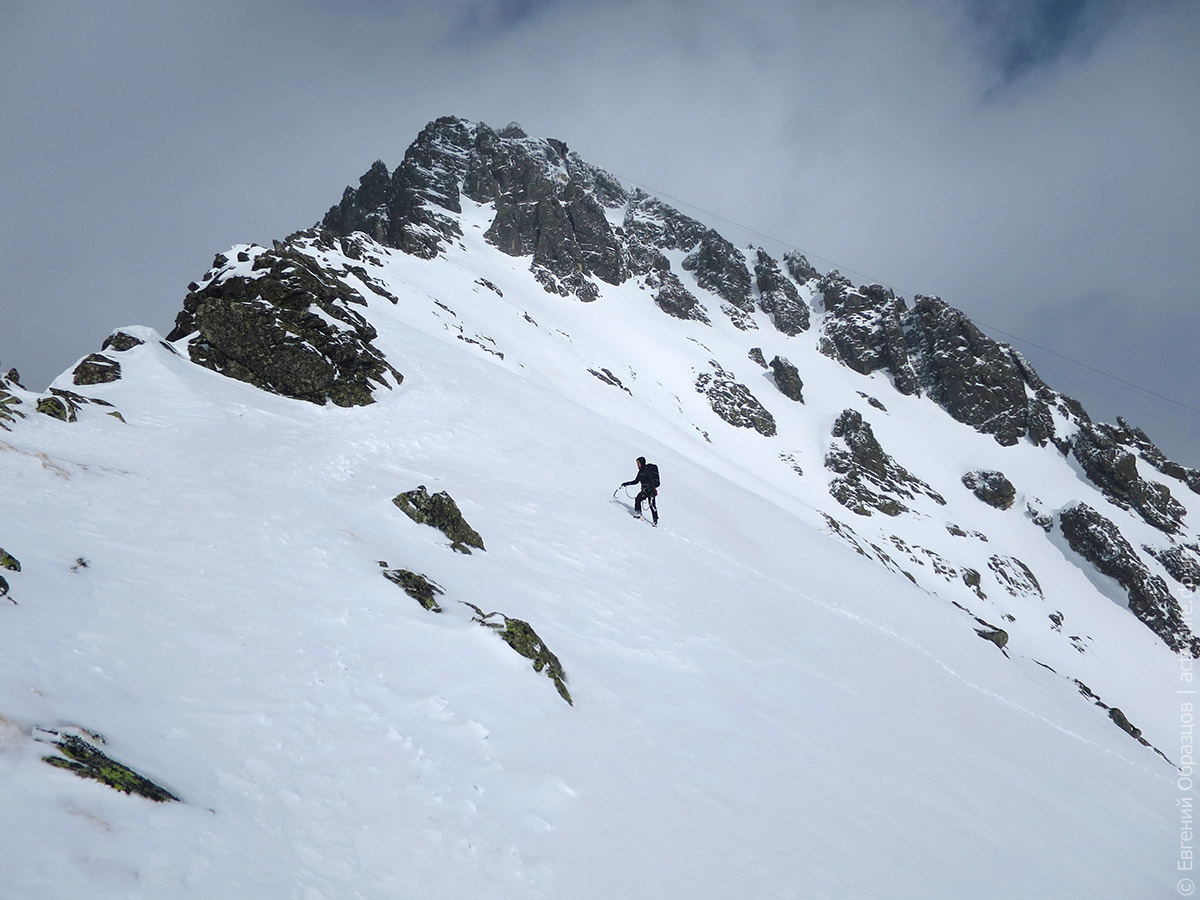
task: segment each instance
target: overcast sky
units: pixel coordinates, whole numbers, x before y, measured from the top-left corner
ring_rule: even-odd
[[[816,266],[911,293],[937,294],[1025,353],[1051,385],[1079,398],[1097,418],[1125,415],[1180,461],[1200,467],[1200,378],[1195,360],[1200,321],[1200,6],[1195,0],[766,0],[742,3],[695,0],[253,0],[63,2],[0,0],[0,371],[18,367],[27,387],[40,390],[121,325],[144,324],[168,332],[190,281],[203,274],[215,253],[240,242],[266,243],[313,224],[378,157],[393,168],[425,122],[448,113],[500,126],[518,120],[531,135],[557,137],[597,165],[671,198],[739,243],[803,249]],[[712,216],[749,226],[760,234],[737,231]]]

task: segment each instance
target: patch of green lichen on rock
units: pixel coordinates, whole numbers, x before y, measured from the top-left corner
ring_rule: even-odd
[[[439,613],[443,610],[435,597],[444,592],[442,588],[422,575],[405,569],[385,569],[382,574],[387,579],[400,587],[426,610]]]
[[[64,401],[56,397],[46,397],[37,399],[36,411],[65,422],[72,422],[76,420],[75,411],[68,406]]]
[[[976,617],[975,621],[985,627],[976,629],[976,634],[981,638],[993,643],[1003,652],[1009,640],[1009,634],[1004,630],[982,619]]]
[[[415,522],[431,526],[441,531],[450,539],[452,549],[470,555],[470,546],[482,550],[486,549],[480,536],[466,521],[454,500],[445,491],[430,495],[425,486],[421,485],[417,489],[400,494],[393,498],[393,503]]]
[[[486,627],[495,630],[506,643],[522,656],[532,661],[535,672],[543,673],[553,681],[559,694],[568,704],[573,705],[573,700],[566,685],[567,678],[560,661],[528,623],[522,620],[511,618],[496,612],[485,614],[477,607],[472,604],[468,604],[477,614],[475,620]],[[502,623],[487,620],[498,616],[502,619]]]
[[[101,354],[93,353],[84,359],[75,369],[72,376],[73,383],[80,386],[102,384],[114,382],[121,378],[121,367],[118,362]]]
[[[87,741],[75,735],[56,733],[53,742],[62,755],[42,757],[44,761],[53,766],[67,770],[81,777],[98,781],[116,790],[129,794],[136,794],[158,802],[179,801],[178,797],[148,779],[109,757]]]

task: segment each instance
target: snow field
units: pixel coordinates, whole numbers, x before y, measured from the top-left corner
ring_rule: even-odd
[[[1015,507],[1002,513],[977,503],[957,480],[985,459],[1052,508],[1074,494],[1044,450],[1000,447],[877,377],[861,378],[813,352],[813,332],[787,340],[759,317],[759,332],[737,333],[712,306],[713,328],[669,319],[632,281],[588,305],[544,293],[518,261],[487,248],[466,211],[463,246],[435,264],[392,254],[379,269],[400,305],[364,291],[381,348],[406,380],[366,409],[321,408],[275,397],[194,366],[151,341],[122,355],[125,378],[94,391],[120,408],[129,425],[96,414],[70,426],[35,415],[0,441],[4,546],[24,563],[0,612],[0,713],[7,723],[0,744],[0,804],[21,825],[0,844],[0,896],[362,898],[437,896],[483,898],[975,898],[1167,896],[1174,883],[1176,771],[1080,697],[1068,678],[1080,677],[1171,755],[1177,660],[1125,611],[1106,601]],[[822,461],[832,421],[848,406],[862,409],[888,452],[946,496],[948,507],[916,500],[913,514],[885,522],[854,517],[831,500]],[[1009,659],[974,634],[975,620],[931,592],[927,570],[913,584],[828,536],[824,510],[878,543],[890,532],[955,559],[973,539],[990,597],[976,611],[1012,633]],[[43,765],[31,728],[70,723],[105,731],[111,754],[166,786],[186,801],[159,807]],[[781,432],[772,440],[720,423],[691,383],[716,358],[775,413]],[[469,556],[453,553],[440,533],[408,521],[389,499],[420,484],[450,492],[488,547]],[[529,621],[565,666],[575,706],[566,705],[546,678],[475,622],[463,601]],[[611,495],[641,454],[661,466],[660,529],[633,522]],[[793,409],[745,355],[752,345],[790,357],[804,377],[806,406]],[[1019,555],[1039,576],[1046,599],[1000,594],[985,565],[992,553]],[[442,615],[429,613],[380,576],[380,562],[426,574],[445,589]],[[1055,609],[1093,639],[1083,655],[1044,624]],[[990,535],[989,542],[948,534],[946,521]],[[609,366],[632,396],[586,372]],[[506,354],[501,358],[457,339],[460,333]],[[888,413],[865,406],[859,390],[880,397]],[[795,451],[803,478],[777,457]]]

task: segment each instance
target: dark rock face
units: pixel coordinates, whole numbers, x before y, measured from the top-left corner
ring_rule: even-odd
[[[683,269],[692,273],[700,287],[717,295],[744,313],[752,313],[754,309],[750,275],[745,258],[729,241],[710,229],[703,235],[697,248],[682,261]]]
[[[1117,417],[1117,426],[1100,425],[1096,427],[1117,443],[1133,450],[1145,461],[1162,473],[1183,482],[1194,492],[1200,494],[1200,469],[1186,467],[1169,459],[1150,439],[1142,429],[1132,426],[1122,418]]]
[[[710,230],[707,226],[685,215],[662,201],[639,191],[631,193],[623,222],[623,228],[627,236],[632,254],[637,258],[639,249],[650,248],[688,252],[695,248]]]
[[[385,165],[378,160],[361,179],[359,189],[347,188],[340,203],[327,213],[322,225],[339,236],[361,231],[382,243],[426,259],[436,257],[444,242],[460,235],[459,225],[443,211],[461,212],[459,185],[464,177],[468,160],[464,147],[470,142],[466,123],[452,118],[441,118],[427,125],[409,148],[401,165],[389,176]]]
[[[738,382],[715,361],[709,361],[714,371],[699,374],[696,383],[696,390],[705,395],[713,409],[721,418],[735,427],[750,428],[765,436],[773,436],[776,432],[776,424],[773,416],[753,395],[746,386]]]
[[[359,189],[348,188],[340,204],[328,212],[321,225],[340,236],[361,230],[385,244],[424,258],[434,258],[448,242],[460,236],[459,226],[447,213],[461,212],[463,195],[474,202],[495,204],[495,217],[485,236],[497,248],[513,256],[532,256],[531,270],[548,291],[592,301],[599,292],[589,276],[617,285],[629,277],[629,257],[603,211],[624,204],[626,195],[616,179],[569,152],[560,140],[533,140],[511,127],[499,133],[486,126],[447,116],[428,125],[409,148],[401,165],[389,177],[386,167],[378,161],[360,181]]]
[[[661,272],[655,270],[646,275],[646,281],[654,290],[653,296],[656,304],[661,310],[678,319],[699,321],[706,325],[710,324],[710,320],[695,296],[688,290],[674,273],[669,271]]]
[[[909,509],[901,500],[913,500],[916,494],[923,494],[941,505],[945,505],[945,499],[924,482],[910,473],[882,449],[871,428],[856,410],[846,410],[839,417],[832,430],[833,437],[840,440],[831,444],[825,460],[826,467],[839,475],[830,484],[830,493],[841,504],[857,514],[869,517],[875,509],[889,516],[896,516]]]
[[[372,391],[379,386],[391,387],[387,375],[399,383],[404,379],[372,344],[378,333],[351,305],[365,305],[364,297],[301,251],[299,239],[259,254],[253,264],[253,275],[218,274],[203,287],[188,294],[168,340],[174,341],[189,337],[188,352],[193,362],[271,392],[319,404],[329,402],[346,407],[373,403]]]
[[[1195,555],[1186,548],[1181,546],[1173,546],[1169,548],[1157,548],[1143,545],[1143,549],[1161,564],[1172,578],[1190,590],[1200,589],[1200,563]]]
[[[792,337],[810,328],[810,310],[791,281],[783,275],[774,259],[762,249],[757,249],[754,271],[756,286],[759,292],[759,307],[769,315],[776,329]],[[801,256],[790,258],[796,263],[796,271],[807,273],[807,261]],[[813,276],[805,275],[804,281]]]
[[[1059,516],[1060,528],[1070,547],[1093,565],[1102,573],[1116,580],[1128,594],[1130,611],[1166,643],[1174,651],[1194,656],[1200,655],[1200,640],[1188,628],[1178,603],[1160,577],[1152,574],[1113,522],[1085,504],[1079,503],[1063,509]]]
[[[482,550],[486,549],[480,536],[466,521],[457,505],[446,491],[430,495],[424,485],[401,494],[393,498],[393,503],[415,522],[428,525],[441,531],[450,539],[452,549],[469,555],[471,547]]]
[[[793,401],[803,403],[803,383],[795,366],[786,359],[777,355],[772,359],[770,366],[775,382],[781,393]]]
[[[960,311],[933,297],[916,296],[912,310],[894,293],[878,285],[855,287],[835,270],[817,282],[827,314],[820,345],[821,351],[864,375],[882,370],[889,373],[897,390],[907,394],[925,393],[957,420],[995,438],[1002,445],[1011,445],[1026,436],[1039,446],[1051,441],[1064,453],[1070,449],[1066,441],[1055,433],[1055,411],[1067,419],[1089,421],[1080,404],[1049,389],[1020,353],[987,337]]]
[[[911,356],[915,359],[921,382],[931,397],[957,420],[994,436],[1001,445],[1013,445],[1029,430],[1025,377],[1003,347],[981,333],[965,315],[937,298],[916,297],[912,315],[908,317]]]
[[[821,276],[809,262],[805,256],[798,251],[790,251],[784,254],[783,260],[791,277],[798,283],[802,285]]]
[[[1015,486],[999,471],[978,470],[965,474],[962,478],[962,483],[981,501],[998,509],[1009,509],[1013,504],[1016,494]]]
[[[1135,511],[1149,524],[1169,534],[1178,533],[1187,510],[1171,494],[1169,489],[1164,485],[1146,480],[1139,474],[1135,455],[1127,450],[1112,437],[1111,430],[1085,423],[1080,428],[1072,448],[1074,456],[1092,482],[1116,505]]]
[[[911,395],[919,392],[918,380],[909,358],[902,320],[907,305],[892,292],[876,284],[854,289],[848,280],[835,271],[821,279],[818,285],[827,315],[820,347],[823,353],[839,360],[855,371],[865,375],[881,370],[890,373],[897,391]]]
[[[84,359],[73,371],[72,378],[74,384],[80,386],[94,385],[115,382],[121,378],[121,367],[118,362],[101,354],[93,353]]]

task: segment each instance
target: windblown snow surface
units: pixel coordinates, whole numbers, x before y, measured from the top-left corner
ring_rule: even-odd
[[[500,254],[483,240],[485,210],[468,209],[462,241],[431,262],[379,248],[372,268],[399,304],[364,289],[378,346],[406,379],[365,408],[320,407],[254,389],[190,363],[147,328],[123,328],[146,342],[122,354],[123,378],[113,385],[66,387],[112,402],[125,422],[89,406],[76,424],[32,414],[0,436],[0,544],[23,564],[0,601],[0,898],[1114,898],[1173,897],[1180,874],[1180,660],[1122,606],[1115,585],[1096,584],[1022,513],[977,502],[959,482],[968,469],[998,467],[1050,512],[1080,496],[1083,484],[1052,448],[1003,447],[957,423],[927,400],[899,395],[882,376],[860,376],[814,351],[817,330],[784,338],[758,313],[761,330],[732,328],[709,293],[711,328],[657,310],[635,280],[584,303],[545,293],[522,261]],[[948,499],[945,508],[920,498],[898,519],[855,517],[831,499],[823,461],[833,420],[847,407],[861,410],[889,453]],[[183,802],[161,804],[119,793],[43,763],[35,728],[77,725],[105,733],[107,753],[174,792]],[[1011,634],[1006,654],[977,635],[978,622],[952,601],[975,596],[942,580],[931,563],[890,551],[913,581],[837,539],[823,512],[853,528],[864,548],[892,536],[956,560],[975,559],[988,600],[975,600],[969,610]],[[774,411],[780,432],[772,439],[717,418],[693,384],[716,358]],[[449,491],[487,545],[469,556],[453,552],[440,532],[409,520],[390,501],[411,488]],[[564,665],[574,703],[474,618],[468,603],[529,622]],[[633,519],[623,490],[643,454],[662,469],[660,528]],[[787,401],[747,353],[754,346],[790,357],[806,382],[804,405]],[[381,575],[381,563],[422,573],[444,588],[442,615],[424,609]],[[1011,596],[996,583],[986,561],[995,553],[1019,556],[1036,575],[1044,595]],[[1139,726],[1162,757],[1118,728],[1076,689],[1074,678]],[[628,391],[590,374],[606,368]]]

